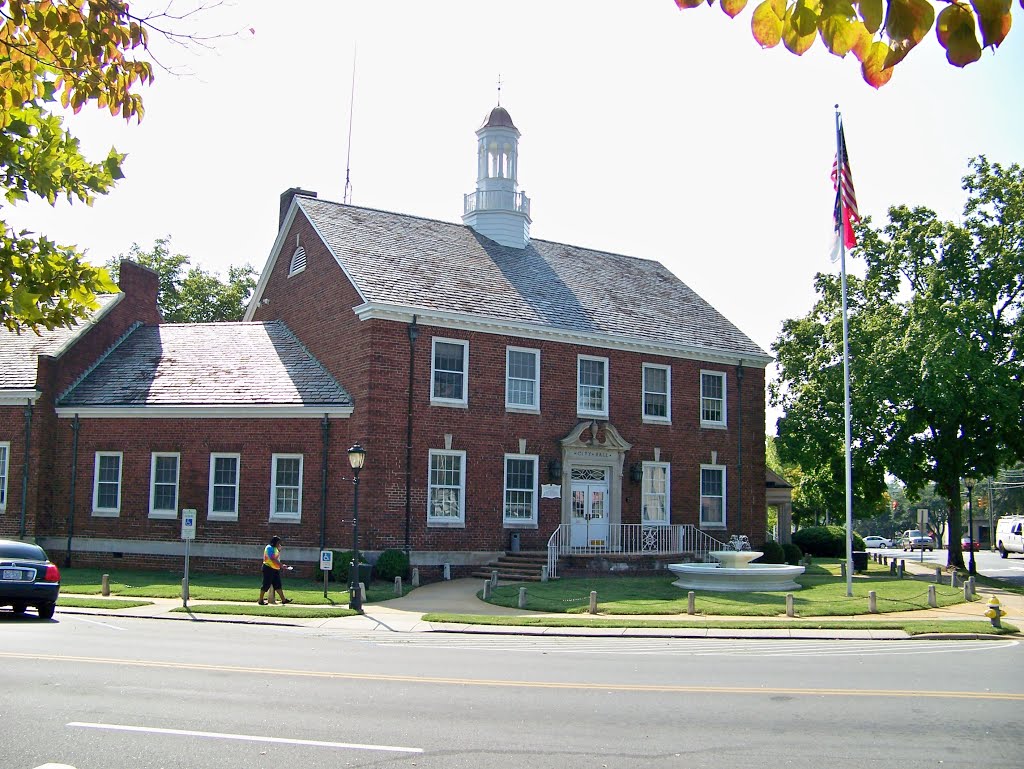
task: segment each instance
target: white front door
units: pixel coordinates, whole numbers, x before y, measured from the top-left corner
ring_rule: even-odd
[[[606,470],[602,468],[574,468],[572,472],[573,478],[571,488],[571,547],[578,548],[594,547],[599,548],[608,547],[609,519],[608,506],[609,490]]]

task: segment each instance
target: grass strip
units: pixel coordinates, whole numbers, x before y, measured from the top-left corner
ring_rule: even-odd
[[[152,601],[143,601],[112,599],[100,598],[102,599],[67,597],[62,596],[58,598],[57,606],[61,608],[78,608],[109,609],[113,610],[133,608],[152,605]]]
[[[634,620],[622,618],[546,617],[477,615],[462,614],[428,613],[421,618],[427,622],[477,625],[562,628],[653,629],[841,629],[868,630],[902,630],[911,635],[939,633],[945,634],[958,633],[993,635],[1007,635],[1020,633],[1016,626],[1004,623],[1002,628],[994,628],[989,622],[968,620],[959,621],[901,620],[879,621],[861,621],[761,620],[757,621],[725,620],[704,621],[690,620]]]
[[[188,608],[178,607],[170,611],[177,613],[269,617],[297,619],[327,619],[337,617],[353,616],[360,613],[346,608],[324,608],[305,606],[280,605],[276,606],[271,605],[263,606],[256,604],[194,604]]]

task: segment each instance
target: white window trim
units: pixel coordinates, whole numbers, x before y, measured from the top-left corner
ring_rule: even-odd
[[[96,451],[94,462],[94,476],[92,508],[92,515],[98,517],[119,517],[123,494],[123,452]],[[102,508],[98,506],[99,480],[99,470],[101,457],[110,457],[112,456],[118,457],[117,504],[115,508]]]
[[[540,349],[514,346],[506,346],[506,355],[505,396],[505,406],[507,411],[526,413],[540,413],[540,388],[541,354]],[[533,354],[535,359],[535,373],[533,399],[534,405],[517,404],[510,402],[509,374],[510,356],[511,352],[516,352]]]
[[[239,453],[223,452],[211,452],[209,464],[208,503],[207,512],[207,519],[214,521],[238,521],[240,498],[241,462]],[[214,472],[217,458],[234,458],[236,462],[235,505],[234,511],[213,512],[214,490]]]
[[[439,337],[433,337],[431,349],[430,401],[434,405],[464,407],[468,406],[468,394],[469,384],[468,380],[469,360],[469,340]],[[436,344],[440,343],[460,345],[464,348],[463,367],[462,373],[463,379],[462,398],[445,398],[434,395],[435,380]]]
[[[725,465],[703,464],[699,466],[702,475],[703,470],[717,470],[721,472],[722,484],[722,522],[705,522],[703,519],[703,506],[700,504],[704,497],[702,485],[702,478],[698,476],[698,513],[699,527],[702,529],[727,529],[728,521],[728,517],[727,502],[728,498],[727,491],[727,474]]]
[[[671,524],[671,467],[670,463],[664,462],[654,462],[644,461],[642,464],[643,476],[641,482],[641,523],[645,526],[667,526]],[[649,469],[660,469],[665,470],[665,510],[666,516],[664,521],[648,521],[643,519],[643,512],[644,498],[646,495],[644,491],[646,476]]]
[[[304,455],[296,453],[272,453],[270,495],[270,521],[285,522],[301,522],[303,487]],[[299,459],[298,509],[296,513],[281,513],[276,509],[277,499],[277,467],[279,459]]]
[[[466,488],[466,477],[467,473],[466,454],[465,450],[450,450],[430,449],[428,453],[426,509],[427,526],[437,528],[465,528]],[[431,513],[431,475],[432,461],[435,456],[458,456],[462,459],[460,465],[461,469],[459,491],[459,518],[432,518]]]
[[[0,447],[3,451],[3,462],[0,466],[0,514],[6,510],[8,497],[8,481],[10,474],[10,468],[11,446],[10,442],[0,442]]]
[[[609,358],[589,355],[579,354],[577,358],[576,400],[577,416],[598,417],[607,418],[609,413],[609,383],[610,377]],[[591,411],[582,409],[580,400],[580,386],[581,365],[583,360],[599,361],[604,363],[604,376],[602,409],[599,411]]]
[[[538,519],[538,488],[539,456],[526,454],[505,454],[503,461],[503,493],[502,497],[503,521],[505,526],[514,527],[535,527]],[[533,465],[533,480],[531,514],[529,518],[511,518],[506,515],[507,492],[509,491],[508,482],[508,460],[530,460]],[[519,492],[525,489],[514,489]]]
[[[177,506],[179,499],[181,466],[180,453],[174,452],[151,452],[149,512],[149,518],[168,519],[177,519]],[[176,461],[176,472],[174,485],[175,489],[175,503],[176,507],[174,510],[158,509],[154,508],[156,493],[156,481],[155,477],[157,458],[174,457]]]
[[[700,419],[700,423],[701,427],[707,427],[723,429],[727,427],[728,418],[727,409],[727,384],[725,372],[710,370],[700,370],[698,412]],[[704,398],[703,389],[703,379],[704,375],[712,375],[721,379],[722,385],[722,419],[719,421],[704,420],[703,416],[703,402]]]
[[[642,419],[643,423],[671,424],[672,389],[671,388],[671,366],[662,364],[642,363],[641,392],[641,411]],[[666,377],[666,416],[663,417],[647,415],[646,410],[646,373],[648,369],[665,371]]]

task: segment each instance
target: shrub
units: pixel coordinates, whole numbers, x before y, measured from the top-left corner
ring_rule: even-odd
[[[791,565],[798,565],[803,556],[803,552],[799,546],[793,543],[784,543],[782,546],[785,557],[785,562]]]
[[[382,552],[378,558],[375,565],[375,573],[377,578],[386,581],[393,581],[395,577],[405,577],[407,573],[409,565],[409,559],[403,551],[396,549],[387,549]]]
[[[777,542],[773,540],[766,540],[761,548],[763,555],[754,562],[769,564],[780,564],[785,562],[785,557],[783,547]]]
[[[349,579],[350,564],[354,553],[350,550],[333,550],[333,557],[332,568],[329,574],[329,580],[335,582],[347,584]],[[364,564],[368,563],[364,556],[360,553],[360,564]],[[322,575],[317,574],[317,578],[322,579]]]
[[[792,538],[794,543],[806,554],[817,557],[845,557],[846,528],[836,525],[816,526],[803,528],[794,533]],[[854,533],[853,538],[853,549],[858,550],[866,549],[863,540],[858,534]]]

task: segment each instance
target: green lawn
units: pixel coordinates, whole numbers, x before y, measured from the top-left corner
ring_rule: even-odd
[[[83,598],[60,596],[57,602],[58,607],[67,608],[98,608],[114,610],[133,608],[152,605],[152,601],[127,600],[123,600],[103,598]]]
[[[180,598],[182,572],[132,570],[128,569],[106,570],[87,568],[66,568],[61,570],[61,591],[72,594],[97,595],[101,593],[101,578],[104,573],[109,574],[110,594],[122,597]],[[262,579],[258,572],[253,575],[231,575],[192,573],[189,582],[190,599],[256,603]],[[308,578],[290,577],[286,573],[283,578],[284,591],[287,597],[300,604],[330,606],[348,603],[347,587],[333,582],[328,586],[328,598],[324,598],[322,578],[316,582]],[[366,586],[366,599],[368,603],[383,601],[395,598],[393,583],[376,582]],[[412,589],[403,582],[403,593],[407,593]]]
[[[643,615],[686,614],[688,601],[687,592],[673,585],[674,575],[667,576],[571,578],[527,585],[527,610],[551,613],[581,614],[588,612],[590,591],[597,591],[598,613],[614,615]],[[853,581],[853,597],[846,597],[846,581],[839,574],[839,561],[824,561],[813,564],[797,581],[803,588],[793,593],[795,613],[799,616],[845,616],[868,613],[868,591],[876,591],[878,612],[882,613],[926,609],[929,583],[907,577],[901,580],[891,576],[887,567],[870,563],[867,575],[856,575]],[[696,591],[695,608],[697,615],[776,616],[785,614],[785,593],[770,592],[730,593]],[[517,608],[519,589],[522,584],[499,585],[492,592],[490,603]],[[962,589],[936,584],[936,597],[938,606],[949,606],[964,602]]]
[[[199,614],[222,615],[237,615],[286,618],[319,618],[326,619],[336,617],[356,616],[360,613],[346,608],[322,608],[290,605],[264,606],[248,604],[193,604],[187,609],[180,607],[173,609],[172,612]]]

